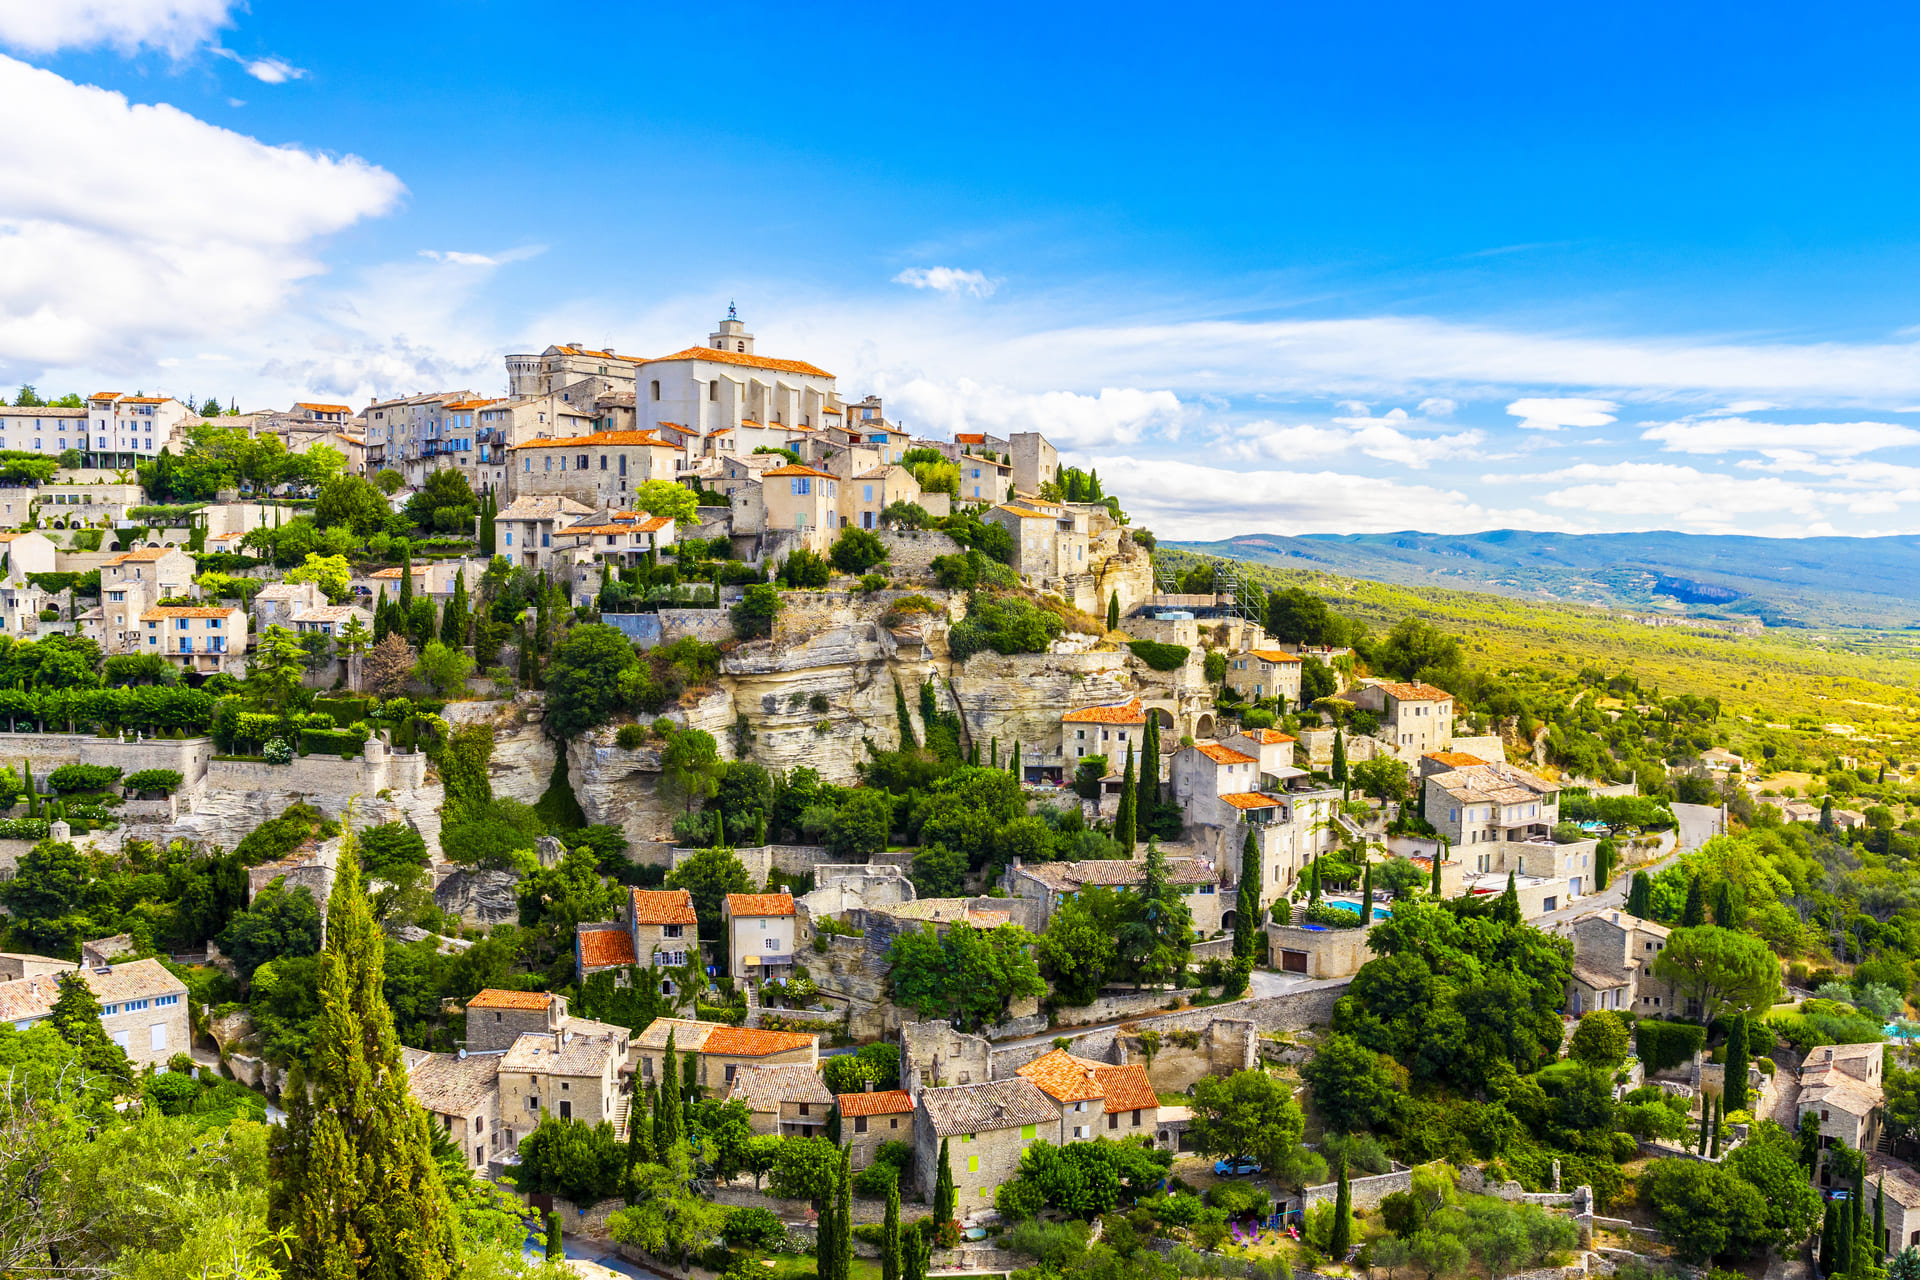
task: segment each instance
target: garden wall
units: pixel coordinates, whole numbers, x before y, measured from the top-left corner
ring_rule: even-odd
[[[0,767],[10,767],[17,778],[21,760],[29,762],[36,781],[44,786],[46,775],[63,765],[77,763],[118,766],[125,775],[147,769],[173,769],[181,773],[189,787],[203,776],[213,751],[211,738],[149,739],[136,742],[85,734],[0,733]]]
[[[730,612],[724,608],[680,608],[647,613],[601,614],[601,621],[618,629],[642,649],[650,649],[689,636],[707,643],[718,643],[734,637]]]
[[[784,874],[798,876],[813,871],[816,866],[834,862],[833,856],[825,846],[774,845],[737,848],[734,852],[752,879],[759,884],[765,883],[771,870],[777,868]],[[670,867],[677,867],[702,850],[677,846],[670,849]],[[636,857],[636,862],[654,862],[655,859]]]
[[[1387,1173],[1349,1179],[1351,1202],[1355,1208],[1375,1209],[1388,1194],[1412,1190],[1411,1169],[1406,1167],[1396,1167]],[[1335,1201],[1338,1190],[1337,1181],[1305,1188],[1300,1198],[1300,1208],[1304,1210],[1320,1203]]]
[[[931,577],[931,562],[936,557],[962,553],[965,549],[948,535],[940,531],[882,530],[877,535],[890,554],[885,569],[894,577]]]

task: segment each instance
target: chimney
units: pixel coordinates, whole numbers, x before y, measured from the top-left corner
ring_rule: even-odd
[[[873,1081],[869,1079],[863,1082],[864,1087],[862,1091],[869,1093],[874,1092],[874,1086]]]

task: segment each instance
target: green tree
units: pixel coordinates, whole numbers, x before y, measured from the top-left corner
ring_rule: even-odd
[[[56,998],[49,1011],[49,1023],[60,1038],[75,1049],[81,1065],[90,1071],[102,1074],[124,1086],[133,1080],[132,1068],[125,1051],[112,1041],[101,1022],[101,1006],[85,976],[71,969],[58,975]]]
[[[1655,957],[1652,969],[1655,976],[1678,987],[1700,1000],[1705,1018],[1709,1022],[1726,1012],[1764,1012],[1781,997],[1780,965],[1763,940],[1752,934],[1705,925],[1674,930],[1665,948]]]
[[[1725,1054],[1724,1097],[1729,1110],[1746,1110],[1748,1106],[1749,1031],[1747,1014],[1741,1013],[1733,1019],[1729,1028]]]
[[[556,1211],[547,1214],[547,1226],[545,1244],[545,1257],[550,1261],[563,1261],[565,1257],[561,1215]]]
[[[900,1198],[897,1178],[888,1188],[882,1234],[881,1255],[881,1280],[902,1280],[901,1230],[900,1223]]]
[[[363,478],[343,475],[332,479],[322,486],[315,506],[315,523],[324,528],[345,527],[358,537],[368,537],[384,530],[390,510],[387,500],[375,486]]]
[[[1331,769],[1333,782],[1342,788],[1344,798],[1349,786],[1349,771],[1343,733],[1337,728],[1333,746]]]
[[[1700,878],[1696,875],[1690,879],[1680,924],[1682,928],[1696,928],[1706,924],[1707,920],[1704,891]]]
[[[824,1209],[831,1205],[837,1193],[837,1182],[841,1151],[822,1137],[812,1136],[803,1138],[789,1138],[783,1142],[769,1176],[769,1188],[775,1195],[793,1199],[804,1199]]]
[[[698,499],[691,489],[669,480],[649,480],[641,483],[634,492],[631,500],[633,509],[646,512],[650,515],[670,517],[678,524],[698,523]]]
[[[269,1227],[287,1230],[288,1277],[327,1278],[369,1274],[415,1280],[452,1276],[460,1267],[460,1254],[452,1209],[440,1167],[432,1156],[428,1115],[411,1098],[390,1011],[382,993],[384,942],[361,884],[354,833],[348,822],[329,903],[327,943],[319,961],[319,1015],[312,1033],[311,1071],[297,1067],[289,1081],[287,1121],[273,1133]]]
[[[1277,1178],[1297,1163],[1299,1142],[1304,1126],[1303,1114],[1287,1087],[1261,1069],[1239,1071],[1227,1077],[1202,1077],[1191,1089],[1193,1119],[1188,1132],[1194,1149],[1206,1154],[1260,1161]]]
[[[1004,1019],[1013,999],[1044,994],[1046,987],[1031,953],[1034,937],[1018,925],[1004,924],[985,931],[957,921],[941,936],[930,923],[921,930],[899,933],[888,952],[890,984],[895,1002],[915,1009],[923,1018],[943,1016],[969,1031]]]
[[[861,574],[888,559],[888,549],[875,533],[863,529],[848,527],[830,547],[830,558],[835,568],[847,574]]]
[[[1345,1262],[1352,1245],[1353,1223],[1351,1209],[1351,1191],[1346,1160],[1343,1155],[1337,1162],[1336,1181],[1337,1185],[1333,1221],[1329,1238],[1328,1257],[1337,1262]]]
[[[1117,589],[1110,594],[1107,612],[1107,628],[1110,632],[1119,628],[1120,612]]]
[[[1330,1131],[1349,1133],[1389,1127],[1398,1114],[1409,1085],[1406,1071],[1390,1058],[1365,1047],[1349,1035],[1333,1034],[1322,1041],[1313,1058],[1302,1067],[1301,1074],[1311,1090],[1312,1104]]]
[[[284,714],[300,690],[306,669],[304,650],[293,632],[277,624],[269,626],[261,636],[250,661],[248,684],[260,701],[277,713]]]
[[[682,800],[685,813],[691,813],[697,801],[702,803],[716,793],[722,764],[716,742],[710,734],[698,729],[678,729],[670,731],[660,757],[662,789],[670,799]]]
[[[754,885],[744,866],[731,848],[715,847],[699,850],[670,872],[664,882],[666,888],[689,890],[699,924],[701,938],[714,939],[721,937],[722,907],[727,894],[752,892]]]
[[[1821,1274],[1831,1276],[1842,1271],[1838,1208],[1836,1202],[1830,1200],[1826,1202],[1819,1242],[1818,1264]]]
[[[933,1200],[933,1217],[936,1225],[957,1221],[957,1193],[951,1167],[948,1139],[943,1136],[940,1146]]]
[[[250,983],[255,970],[261,965],[284,956],[315,955],[321,948],[322,928],[319,907],[305,885],[289,888],[281,877],[261,890],[248,908],[234,913],[217,939],[221,952],[232,960],[242,984]]]
[[[1165,856],[1155,839],[1150,838],[1140,891],[1126,896],[1128,916],[1119,933],[1120,956],[1137,984],[1164,981],[1185,969],[1192,949],[1191,912],[1184,899],[1168,882]]]
[[[1645,871],[1636,871],[1631,882],[1625,908],[1629,914],[1641,919],[1651,919],[1651,896],[1652,886],[1651,879]]]
[[[1677,1158],[1652,1161],[1640,1178],[1641,1192],[1667,1239],[1685,1261],[1699,1263],[1718,1256],[1747,1256],[1765,1245],[1769,1237],[1766,1208],[1757,1189],[1718,1165]]]
[[[1052,983],[1055,998],[1065,1004],[1083,1006],[1093,1003],[1114,971],[1118,953],[1115,934],[1123,911],[1117,895],[1111,888],[1095,884],[1062,901],[1049,918],[1046,928],[1036,941],[1035,952],[1042,968]]]
[[[1569,1043],[1568,1057],[1592,1069],[1612,1071],[1625,1059],[1630,1049],[1630,1033],[1619,1015],[1611,1011],[1595,1010],[1582,1016]]]
[[[1137,798],[1133,746],[1129,743],[1118,806],[1114,826],[1114,838],[1126,856],[1130,858],[1136,843]]]
[[[1233,953],[1236,958],[1251,961],[1255,958],[1260,931],[1260,909],[1259,899],[1263,873],[1260,852],[1253,828],[1249,826],[1243,842],[1236,906]]]
[[[601,623],[574,626],[556,646],[544,672],[546,691],[545,733],[564,744],[588,730],[608,722],[622,706],[621,675],[641,662],[627,637],[616,628]]]

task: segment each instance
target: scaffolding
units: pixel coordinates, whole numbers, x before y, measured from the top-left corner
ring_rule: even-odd
[[[1233,560],[1206,560],[1213,567],[1216,602],[1223,596],[1229,598],[1224,602],[1215,604],[1208,612],[1209,616],[1219,618],[1231,617],[1262,625],[1265,617],[1265,593],[1249,578],[1244,562]],[[1180,574],[1168,564],[1155,561],[1155,589],[1158,594],[1169,596],[1180,595]]]

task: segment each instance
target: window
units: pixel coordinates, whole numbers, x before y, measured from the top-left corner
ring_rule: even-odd
[[[538,1095],[529,1095],[526,1100],[526,1109],[531,1112],[537,1112],[540,1108],[540,1101]]]
[[[810,494],[810,477],[793,477],[790,482],[791,493],[796,496],[805,496]]]
[[[1117,1112],[1107,1114],[1107,1128],[1110,1130],[1117,1129],[1119,1117]]]
[[[661,397],[660,380],[653,380],[651,383],[651,400],[658,401]]]
[[[513,533],[511,529],[505,530],[505,545],[509,547],[513,546]]]
[[[808,1116],[810,1113],[810,1104],[806,1102],[801,1102],[797,1104],[798,1106],[798,1114],[802,1116]]]
[[[979,1156],[968,1156],[968,1172],[976,1174],[979,1170]]]
[[[855,1116],[854,1133],[859,1134],[867,1132],[868,1124],[868,1117],[864,1116]]]
[[[710,402],[717,401],[718,380],[714,380],[709,382],[709,398]]]
[[[1131,1111],[1131,1127],[1139,1127],[1142,1122],[1142,1113],[1140,1109],[1135,1109]]]
[[[150,1026],[150,1049],[155,1052],[164,1051],[167,1047],[167,1028],[165,1023],[157,1023]]]

